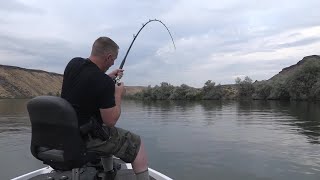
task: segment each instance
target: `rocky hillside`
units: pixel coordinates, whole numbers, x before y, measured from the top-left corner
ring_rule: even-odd
[[[140,86],[126,86],[126,95],[132,95],[142,91],[142,90],[147,88],[148,87]]]
[[[301,67],[305,64],[308,63],[318,61],[320,61],[320,56],[318,55],[313,55],[311,56],[307,56],[305,57],[296,64],[290,66],[283,69],[277,74],[268,80],[269,81],[284,80],[293,74]]]
[[[296,64],[283,69],[276,75],[266,81],[254,82],[254,88],[253,99],[282,100],[310,100],[308,101],[316,100],[320,100],[320,55],[313,55],[305,57]]]
[[[62,75],[55,73],[51,73],[39,70],[34,70],[11,66],[0,65],[0,98],[27,98],[36,96],[41,95],[56,95],[60,93],[61,89],[62,79]]]
[[[46,72],[41,70],[36,70],[28,69],[12,66],[0,65],[0,98],[28,98],[37,96],[42,95],[60,95],[63,78],[61,74]],[[126,88],[126,94],[130,95],[141,91],[146,87],[138,86],[130,86]]]

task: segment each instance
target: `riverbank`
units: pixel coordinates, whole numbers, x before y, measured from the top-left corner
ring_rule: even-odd
[[[153,87],[149,86],[141,91],[127,96],[130,99],[155,100],[237,100],[242,99],[265,100],[287,100],[320,101],[320,56],[315,55],[313,56],[309,56],[304,58],[296,64],[283,69],[280,73],[272,77],[271,79],[262,81],[254,81],[249,77],[245,77],[244,79],[238,78],[235,79],[235,84],[231,85],[216,85],[214,81],[210,80],[207,81],[202,88],[196,88],[183,84],[180,86],[174,86],[166,82],[163,82],[159,85]]]
[[[183,84],[179,86],[174,86],[166,82],[164,82],[159,85],[153,87],[135,86],[126,86],[127,91],[126,98],[131,99],[156,100],[231,100],[248,99],[271,100],[308,100],[313,101],[320,100],[320,56],[314,55],[305,57],[296,64],[285,68],[280,72],[268,80],[260,81],[253,81],[249,76],[243,79],[237,78],[235,84],[227,85],[218,85],[212,80],[207,81],[202,88],[196,88]],[[60,96],[63,76],[60,74],[11,66],[0,65],[0,99],[18,99],[30,98],[42,95],[49,95]]]

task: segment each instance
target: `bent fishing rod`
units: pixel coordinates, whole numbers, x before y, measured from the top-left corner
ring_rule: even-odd
[[[148,24],[152,22],[158,22],[162,24],[167,30],[171,38],[174,48],[176,49],[175,43],[171,34],[171,33],[168,28],[162,21],[155,19],[151,20],[150,20],[146,23],[141,25],[143,26],[139,29],[139,30],[136,35],[133,35],[133,40],[130,45],[126,53],[124,58],[121,63],[119,69],[123,69],[123,67],[126,61],[126,59],[130,51],[133,44],[140,33],[144,27]],[[118,84],[120,81],[121,77],[119,76],[118,75],[115,79],[115,83]]]

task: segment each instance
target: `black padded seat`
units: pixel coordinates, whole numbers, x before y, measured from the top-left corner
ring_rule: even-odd
[[[65,100],[59,97],[51,96],[39,96],[28,101],[27,107],[29,114],[32,127],[31,152],[33,156],[40,160],[45,164],[49,165],[53,168],[59,170],[70,170],[76,168],[80,168],[88,162],[94,161],[98,158],[96,154],[87,152],[85,143],[80,133],[76,112],[70,104]]]
[[[43,152],[38,152],[37,157],[38,155],[38,158],[44,161],[50,161],[63,162],[65,161],[63,155],[64,151],[60,150],[52,149],[51,150],[41,151]]]

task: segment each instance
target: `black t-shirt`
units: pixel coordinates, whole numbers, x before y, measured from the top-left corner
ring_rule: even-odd
[[[115,96],[114,98],[115,86],[114,81],[107,75],[98,68],[93,62],[88,59],[78,57],[72,59],[68,64],[64,72],[62,90],[61,97],[67,100],[74,108],[77,114],[79,122],[79,126],[89,122],[90,118],[94,117],[102,122],[100,113],[99,109],[110,108],[115,106]]]

